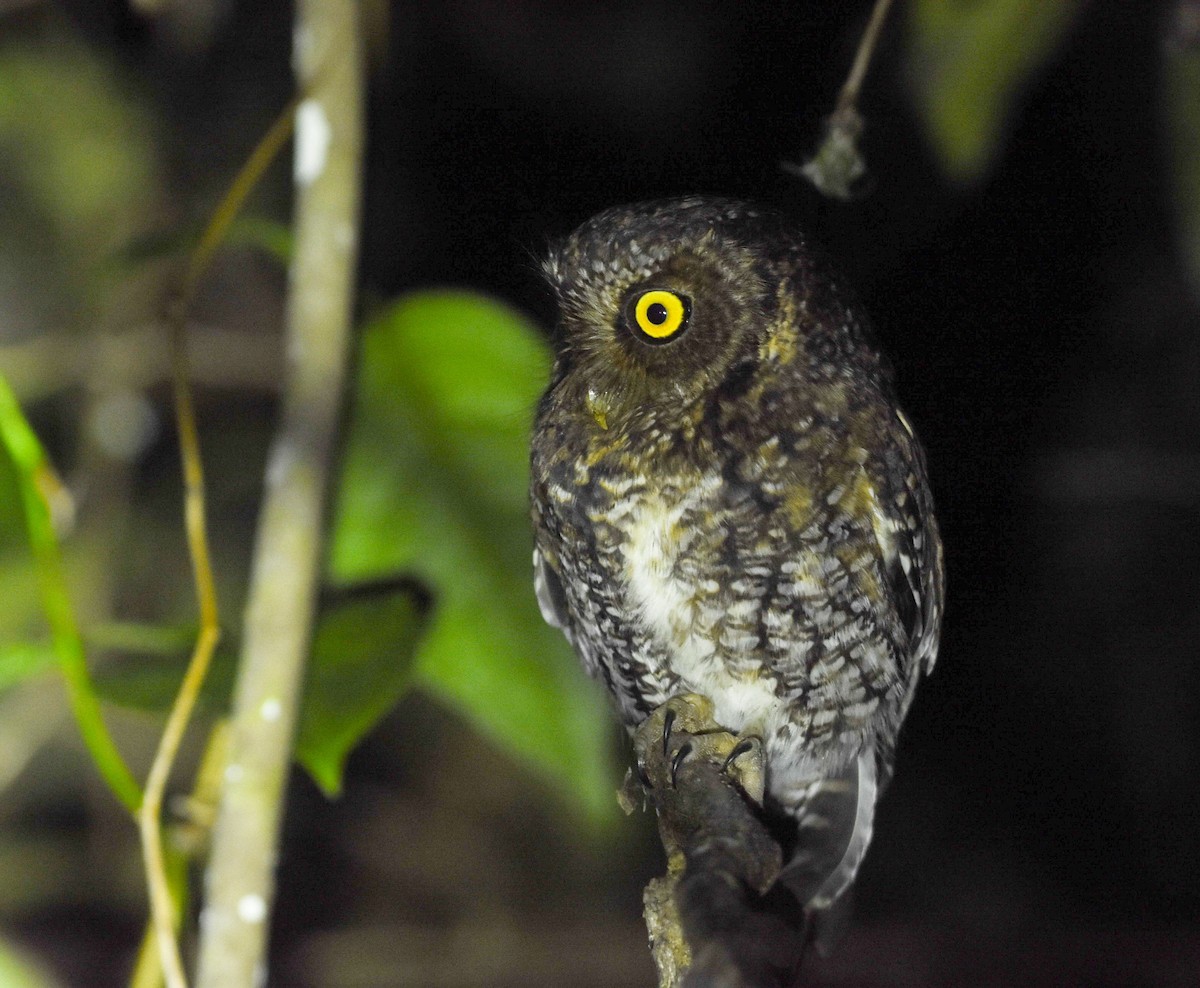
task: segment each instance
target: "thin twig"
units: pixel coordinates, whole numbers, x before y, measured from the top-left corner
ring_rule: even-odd
[[[134,970],[130,978],[129,988],[160,988],[164,979],[164,965],[161,947],[162,935],[152,915],[146,927],[138,952]],[[164,858],[161,868],[169,894],[175,923],[172,930],[173,934],[178,930],[187,892],[187,856],[173,848]]]
[[[67,688],[72,711],[87,749],[109,788],[131,813],[135,813],[142,799],[141,791],[106,727],[87,665],[82,641],[63,573],[58,541],[53,520],[54,503],[61,486],[35,433],[24,416],[8,382],[0,375],[0,436],[17,470],[29,537],[39,578],[44,608]]]
[[[295,249],[291,268],[286,351],[289,359],[281,421],[269,456],[234,705],[231,745],[207,878],[208,897],[202,918],[198,984],[202,988],[248,988],[265,980],[266,931],[273,898],[276,845],[314,611],[321,555],[321,532],[349,344],[358,231],[363,114],[363,86],[358,4],[353,0],[300,0],[296,7],[295,54],[299,91],[306,95],[297,111]]]
[[[877,0],[858,47],[854,61],[835,105],[835,114],[842,113],[848,109],[856,107],[858,96],[890,7],[893,0]]]
[[[847,201],[861,194],[867,168],[857,143],[863,128],[863,120],[857,108],[857,100],[892,0],[877,0],[861,39],[852,66],[839,94],[833,113],[825,120],[823,140],[816,153],[802,167],[786,161],[782,165],[784,170],[808,179],[822,194]]]
[[[246,198],[292,132],[293,106],[289,106],[260,142],[222,200],[190,258],[181,293],[169,315],[172,343],[175,408],[185,490],[185,523],[198,604],[200,629],[186,673],[165,725],[147,780],[143,800],[137,815],[151,905],[152,922],[156,932],[162,968],[168,988],[186,988],[187,983],[177,943],[178,910],[171,893],[162,841],[161,807],[169,775],[205,679],[220,635],[219,612],[207,534],[203,468],[193,397],[190,384],[185,330],[187,310],[214,254]]]
[[[187,798],[182,820],[177,821],[170,829],[171,840],[164,861],[163,871],[170,892],[175,931],[180,930],[182,913],[186,910],[188,894],[188,864],[201,849],[210,830],[220,787],[220,779],[227,755],[228,727],[223,719],[214,726],[195,776],[192,792]],[[128,988],[160,988],[163,982],[163,968],[159,933],[152,916],[147,924]]]

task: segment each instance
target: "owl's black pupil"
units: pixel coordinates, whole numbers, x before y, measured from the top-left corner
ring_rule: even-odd
[[[647,307],[646,314],[648,321],[655,325],[661,325],[667,321],[668,315],[668,309],[661,303],[656,302]]]

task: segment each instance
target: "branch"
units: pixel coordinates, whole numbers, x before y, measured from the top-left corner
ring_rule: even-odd
[[[834,111],[825,121],[825,136],[815,155],[802,166],[784,162],[784,170],[807,179],[824,195],[845,200],[855,198],[861,191],[862,181],[867,173],[866,164],[856,144],[863,130],[863,120],[857,108],[857,99],[892,0],[876,0],[872,13],[859,44],[855,59],[837,100]]]
[[[235,698],[229,759],[214,834],[201,933],[198,985],[202,988],[247,988],[264,982],[266,930],[273,897],[277,838],[313,616],[321,553],[320,537],[349,344],[358,229],[363,102],[357,3],[352,0],[300,0],[297,6],[294,55],[299,90],[306,95],[297,112],[296,159],[296,245],[291,269],[286,352],[290,361],[283,399],[282,419],[270,452],[245,623],[244,643]]]
[[[13,392],[22,403],[31,404],[88,382],[98,368],[120,368],[121,386],[141,391],[173,378],[172,362],[162,348],[163,328],[159,323],[146,325],[96,336],[87,347],[80,347],[78,335],[67,331],[49,332],[28,340],[0,345],[0,365]],[[280,390],[276,368],[280,359],[280,342],[274,335],[193,322],[187,327],[190,380],[194,385],[271,393]]]
[[[783,862],[783,850],[762,817],[764,778],[761,746],[754,740],[738,739],[715,725],[709,700],[692,695],[673,699],[648,719],[635,736],[635,749],[645,791],[657,812],[660,835],[668,858],[668,875],[651,881],[644,893],[645,916],[661,988],[695,988],[718,985],[730,988],[772,988],[791,984],[804,953],[808,933],[800,904],[776,882]],[[624,803],[630,806],[628,783]]]

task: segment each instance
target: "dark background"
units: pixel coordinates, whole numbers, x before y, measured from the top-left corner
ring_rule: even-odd
[[[535,267],[544,246],[605,205],[696,191],[751,198],[783,208],[833,255],[861,295],[895,364],[903,400],[927,447],[947,553],[949,597],[939,666],[915,703],[857,892],[857,923],[833,958],[813,966],[813,985],[1183,985],[1200,983],[1200,664],[1200,332],[1177,241],[1161,108],[1165,4],[1085,3],[1066,37],[1020,98],[991,171],[967,188],[947,182],[914,111],[900,3],[862,98],[874,191],[854,204],[830,203],[779,167],[809,155],[844,76],[869,4],[820,2],[699,4],[455,1],[394,3],[373,57],[362,274],[363,306],[429,284],[467,286],[495,294],[547,323],[554,314]],[[346,795],[330,804],[297,774],[286,829],[272,969],[277,985],[649,985],[653,979],[639,922],[641,884],[661,866],[649,820],[635,819],[599,836],[582,835],[535,780],[430,701],[411,697],[352,758]],[[290,94],[290,10],[272,2],[215,3],[201,27],[142,17],[121,4],[74,1],[52,11],[33,3],[3,15],[3,31],[74,34],[114,62],[151,105],[159,132],[168,217],[200,217]],[[119,983],[141,928],[136,895],[111,904],[97,891],[0,915],[71,984]],[[282,277],[250,267],[221,269],[204,304],[215,322],[248,297],[254,321],[276,334]],[[270,394],[207,390],[200,408],[208,434],[238,433],[257,456],[273,420]],[[218,533],[249,542],[259,461],[217,449],[211,475],[235,459],[247,476],[218,497]],[[95,820],[52,791],[15,816],[20,825],[90,833]],[[143,490],[175,485],[169,434],[138,469]],[[276,169],[259,206],[287,216],[287,168]]]

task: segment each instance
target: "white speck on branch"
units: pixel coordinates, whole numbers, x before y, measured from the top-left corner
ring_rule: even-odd
[[[297,186],[306,187],[319,178],[324,169],[332,136],[331,128],[322,105],[317,99],[307,98],[297,108],[296,131],[296,142],[294,162],[294,179]]]
[[[314,110],[300,111],[297,134],[295,243],[287,313],[288,359],[281,417],[270,462],[277,467],[283,449],[288,469],[266,488],[260,517],[234,705],[229,764],[239,770],[225,773],[206,882],[207,897],[199,953],[198,988],[247,988],[263,982],[279,828],[313,618],[321,557],[321,533],[349,345],[357,244],[363,134],[363,80],[356,0],[298,0],[295,37],[305,39],[294,55],[298,87]]]

